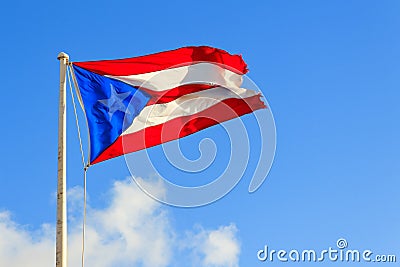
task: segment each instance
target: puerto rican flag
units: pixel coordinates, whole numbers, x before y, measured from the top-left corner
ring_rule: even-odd
[[[186,47],[144,56],[123,59],[82,62],[72,62],[73,73],[79,88],[80,100],[85,112],[89,130],[90,148],[90,164],[94,164],[128,153],[154,146],[189,135],[206,128],[266,107],[261,98],[260,93],[247,89],[241,88],[242,76],[248,71],[247,66],[240,55],[232,55],[223,50],[206,46]]]

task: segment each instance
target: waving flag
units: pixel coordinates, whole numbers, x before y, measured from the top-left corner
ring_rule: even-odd
[[[80,97],[85,111],[89,129],[90,147],[90,163],[93,164],[128,153],[154,146],[189,135],[211,126],[266,107],[260,99],[260,94],[252,90],[241,88],[243,74],[247,73],[247,67],[240,55],[232,55],[220,49],[204,46],[199,47],[186,47],[174,50],[138,57],[123,59],[72,63],[74,73],[79,87]]]

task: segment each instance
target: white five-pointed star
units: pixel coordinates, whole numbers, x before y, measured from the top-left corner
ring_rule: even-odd
[[[108,107],[108,113],[110,122],[111,121],[113,114],[117,111],[121,111],[125,113],[130,114],[129,110],[128,110],[126,105],[122,101],[127,98],[130,94],[130,92],[120,93],[118,93],[115,89],[111,83],[110,85],[111,89],[111,93],[110,98],[107,99],[97,100],[105,106]]]

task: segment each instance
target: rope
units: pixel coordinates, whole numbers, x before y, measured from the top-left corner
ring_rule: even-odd
[[[85,256],[84,258],[85,250],[85,240],[86,218],[87,196],[87,171],[90,165],[85,163],[85,157],[84,155],[82,142],[79,123],[78,118],[76,105],[75,101],[75,97],[73,92],[71,80],[71,72],[73,73],[70,66],[68,66],[67,71],[68,80],[72,102],[73,105],[76,124],[79,142],[80,144],[80,148],[83,167],[83,176],[84,198],[83,216],[82,229],[82,242],[81,261],[82,267],[84,267],[84,262]],[[75,81],[74,79],[74,84],[76,87]]]
[[[69,66],[67,73],[70,90],[71,97],[73,105],[75,117],[76,124],[79,142],[80,146],[81,156],[82,160],[83,168],[86,168],[85,159],[83,149],[81,136],[80,129],[77,112],[74,94],[73,92],[71,80],[71,73],[70,75],[71,70]]]
[[[71,67],[72,65],[71,61],[69,64],[71,73],[72,79],[77,97],[78,100],[82,109],[82,111],[86,118],[86,113],[81,96],[80,91],[79,93],[79,88],[74,71],[75,70]],[[91,145],[90,142],[90,138],[87,138],[88,144],[88,158],[90,158],[91,151],[90,149]],[[87,135],[90,136],[89,127],[87,119],[84,121],[86,122],[87,132],[88,130]],[[90,166],[90,162],[89,161],[88,164],[85,166],[88,167]]]
[[[86,191],[87,193],[86,186],[86,176],[88,167],[84,167],[84,182],[83,180],[84,186],[84,201],[83,216],[82,235],[82,244],[81,261],[82,267],[84,267],[85,257],[84,259],[85,251],[85,237],[86,219],[86,210],[87,196]]]

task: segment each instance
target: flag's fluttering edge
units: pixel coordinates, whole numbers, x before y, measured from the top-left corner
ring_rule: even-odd
[[[217,124],[266,107],[260,98],[260,94],[252,90],[241,88],[243,74],[247,72],[247,65],[239,55],[232,55],[220,49],[204,46],[199,47],[186,47],[174,50],[133,58],[72,63],[73,69],[78,84],[81,102],[85,111],[89,129],[90,147],[90,164],[94,164],[105,160],[183,137]]]

